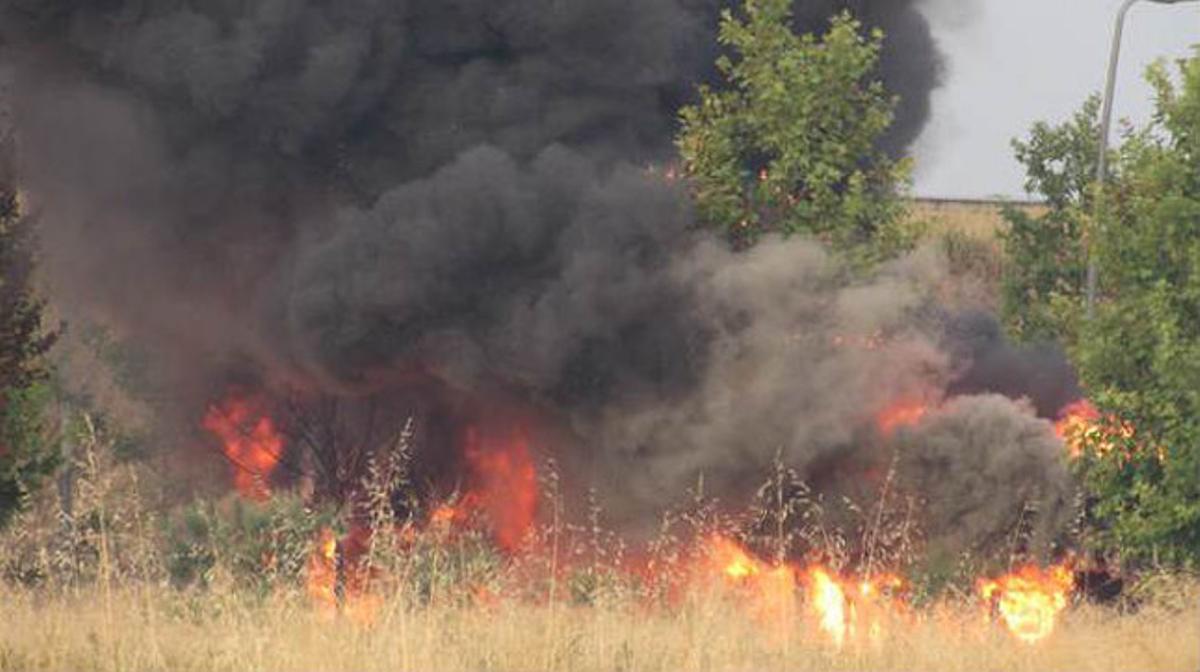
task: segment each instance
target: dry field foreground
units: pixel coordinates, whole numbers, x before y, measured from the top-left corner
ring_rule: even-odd
[[[1200,605],[1147,607],[1132,616],[1088,607],[1068,611],[1052,636],[1034,645],[1023,644],[982,618],[976,608],[926,610],[922,616],[885,624],[875,642],[847,643],[840,650],[801,618],[788,626],[764,625],[742,615],[737,605],[718,597],[696,600],[675,610],[607,607],[508,605],[457,607],[450,605],[405,608],[401,602],[382,605],[371,627],[316,612],[301,595],[254,601],[157,589],[90,589],[83,594],[56,597],[0,587],[0,670],[273,670],[646,670],[942,670],[981,671],[1200,670]]]

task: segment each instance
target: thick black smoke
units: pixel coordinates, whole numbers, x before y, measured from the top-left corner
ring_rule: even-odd
[[[676,110],[711,73],[719,2],[710,0],[0,0],[0,31],[21,147],[21,178],[42,219],[49,274],[66,312],[101,321],[154,354],[156,383],[191,414],[230,380],[345,399],[406,398],[435,386],[442,397],[502,398],[556,417],[580,445],[563,459],[616,495],[618,515],[635,520],[662,504],[702,471],[719,490],[735,491],[776,453],[813,479],[833,480],[844,457],[878,441],[867,437],[873,415],[900,396],[938,399],[960,377],[971,392],[990,389],[961,375],[987,354],[948,347],[945,321],[927,319],[931,276],[943,273],[930,257],[906,259],[869,282],[850,283],[843,269],[812,243],[769,241],[749,255],[733,255],[695,232],[681,188],[649,173],[646,166],[670,159]],[[797,1],[797,26],[819,31],[836,10],[847,7],[888,34],[882,75],[902,101],[888,147],[903,150],[924,125],[941,64],[918,0]],[[1031,427],[1004,434],[995,451],[1024,451],[1026,436],[1044,440],[1044,423],[1012,410]]]
[[[82,2],[6,0],[0,30],[20,71],[19,109],[29,185],[57,212],[51,245],[72,293],[150,330],[209,350],[266,350],[254,358],[287,357],[286,365],[312,376],[352,385],[452,332],[461,346],[492,357],[491,340],[514,340],[539,387],[607,385],[614,364],[597,356],[653,358],[657,333],[632,334],[651,353],[616,354],[643,320],[626,302],[639,293],[637,267],[662,265],[651,250],[677,235],[644,202],[667,197],[631,176],[631,168],[669,156],[677,107],[710,74],[719,3],[716,0]],[[903,100],[890,144],[901,149],[921,130],[938,73],[938,54],[915,2],[848,2],[849,8],[889,32],[884,77]],[[557,310],[552,304],[570,296],[575,315],[535,323],[536,334],[503,315],[506,309]],[[818,31],[844,2],[797,2],[799,28]],[[591,268],[578,268],[580,244],[589,246]],[[622,314],[606,314],[618,296]]]

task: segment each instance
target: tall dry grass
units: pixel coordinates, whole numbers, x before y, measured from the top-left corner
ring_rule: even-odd
[[[312,551],[287,542],[298,534],[308,539],[311,520],[297,523],[287,516],[261,518],[257,533],[275,540],[261,547],[243,536],[202,535],[183,547],[171,541],[169,513],[154,506],[153,482],[140,477],[136,465],[115,463],[95,428],[84,422],[77,455],[77,492],[70,517],[65,518],[51,495],[0,536],[0,671],[271,670],[971,670],[1051,671],[1200,669],[1200,584],[1179,577],[1150,584],[1136,613],[1091,607],[1070,608],[1051,637],[1034,645],[1022,644],[985,616],[969,594],[952,593],[928,606],[886,616],[876,636],[856,636],[837,648],[797,595],[783,616],[754,609],[745,594],[718,584],[668,599],[618,578],[620,540],[608,536],[595,522],[574,531],[555,521],[543,542],[553,560],[584,552],[590,561],[560,586],[555,563],[535,558],[523,565],[501,562],[469,536],[441,537],[435,532],[376,558],[383,579],[373,591],[372,618],[363,619],[349,596],[341,614],[313,601],[282,556]],[[907,530],[907,516],[886,520],[880,509],[866,512],[881,559],[889,547],[908,554],[907,533],[888,540],[883,530]],[[787,474],[779,471],[764,489],[764,508],[780,519],[794,504],[769,495],[783,493]],[[714,525],[713,512],[702,506],[684,516],[700,527]],[[665,573],[687,567],[686,559],[676,564],[668,543],[658,562]],[[172,571],[172,559],[196,564],[195,576]],[[394,511],[378,515],[380,527],[392,525]],[[781,554],[788,539],[778,533]],[[205,516],[223,515],[214,507]]]
[[[346,618],[321,616],[299,595],[278,594],[261,601],[233,593],[188,594],[149,586],[50,595],[0,588],[0,670],[231,670],[580,670],[932,670],[1087,671],[1091,670],[1192,671],[1200,668],[1200,608],[1150,607],[1134,615],[1117,615],[1105,609],[1072,610],[1052,637],[1036,645],[1023,644],[984,622],[974,608],[930,610],[913,619],[888,624],[877,641],[837,649],[803,618],[788,626],[760,624],[721,597],[693,601],[675,610],[645,610],[630,606],[589,606],[505,604],[486,607],[436,603],[415,605],[398,598],[385,604],[370,627]]]

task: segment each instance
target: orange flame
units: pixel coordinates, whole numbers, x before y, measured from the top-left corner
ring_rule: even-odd
[[[809,595],[810,603],[817,616],[820,628],[831,637],[839,648],[845,643],[848,621],[848,607],[845,592],[840,584],[827,572],[821,568],[815,568],[810,573],[810,582]]]
[[[305,582],[306,592],[312,602],[323,616],[330,618],[336,614],[338,606],[337,593],[337,540],[332,529],[324,528],[319,531],[315,546],[306,563]]]
[[[1101,418],[1100,413],[1090,401],[1083,399],[1066,406],[1061,412],[1054,428],[1056,434],[1065,444],[1070,457],[1077,458],[1082,455],[1086,443],[1100,431],[1099,425]]]
[[[1118,450],[1119,441],[1133,439],[1136,433],[1134,427],[1127,422],[1122,422],[1111,416],[1106,419],[1089,400],[1082,399],[1067,406],[1062,410],[1054,427],[1056,435],[1064,442],[1069,456],[1074,459],[1081,457],[1088,446],[1092,446],[1099,455],[1105,455]],[[1165,451],[1160,447],[1157,452],[1160,459],[1165,459]],[[1126,450],[1125,457],[1131,457]]]
[[[1073,583],[1072,572],[1066,563],[1043,569],[1033,566],[1028,566],[996,579],[978,581],[977,589],[990,613],[996,613],[1010,632],[1021,641],[1032,644],[1042,640],[1052,633],[1059,615],[1066,606]]]
[[[851,624],[855,627],[860,620],[867,624],[867,636],[871,642],[877,644],[881,641],[884,631],[884,618],[903,613],[906,607],[900,596],[906,587],[905,581],[895,574],[883,574],[864,579],[859,582],[857,594],[852,604]],[[858,633],[852,629],[852,634]]]
[[[465,454],[470,470],[472,488],[458,504],[466,510],[477,509],[485,515],[497,543],[503,549],[510,552],[517,550],[524,541],[532,528],[537,509],[538,497],[537,474],[525,436],[518,430],[508,442],[492,442],[481,440],[478,432],[472,427],[467,434]],[[456,521],[465,517],[465,511],[453,514],[435,511],[436,515]]]
[[[231,398],[223,403],[210,407],[203,421],[203,427],[221,440],[223,452],[233,466],[234,485],[241,496],[257,501],[264,501],[271,495],[266,481],[277,465],[282,454],[283,440],[270,417],[256,414],[250,402],[243,399]]]
[[[922,403],[905,401],[896,403],[888,407],[878,414],[876,421],[880,434],[890,436],[900,427],[910,427],[919,424],[928,412],[928,406]]]
[[[762,623],[785,628],[796,619],[796,603],[800,577],[804,578],[805,597],[816,627],[839,648],[864,633],[874,643],[883,635],[884,616],[890,611],[900,611],[901,605],[895,595],[904,585],[901,578],[888,574],[864,578],[854,581],[841,579],[833,572],[816,564],[803,570],[788,564],[770,564],[755,557],[734,541],[719,535],[708,538],[707,549],[710,566],[723,581],[724,585],[738,589],[740,597],[752,616]]]
[[[725,585],[743,591],[750,611],[755,618],[764,623],[784,624],[792,618],[795,609],[796,581],[794,570],[786,565],[772,565],[759,560],[734,541],[719,535],[713,535],[709,539],[707,548],[710,566],[716,570],[723,579]]]
[[[368,626],[374,623],[384,600],[371,592],[372,570],[361,561],[369,550],[371,540],[369,531],[364,528],[354,528],[340,542],[330,528],[322,528],[318,533],[316,544],[306,563],[305,582],[306,592],[319,613],[326,618],[332,619],[340,612],[348,619],[360,625]]]

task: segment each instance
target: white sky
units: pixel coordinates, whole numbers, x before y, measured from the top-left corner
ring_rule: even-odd
[[[1010,142],[1014,137],[1025,137],[1035,120],[1061,121],[1077,110],[1089,94],[1102,90],[1114,22],[1120,0],[929,0],[934,31],[948,60],[945,86],[935,94],[932,120],[915,148],[917,164],[915,192],[923,196],[979,198],[997,196],[1024,198],[1022,171],[1013,158]],[[1133,8],[1126,24],[1114,116],[1144,122],[1152,111],[1151,91],[1142,78],[1145,68],[1158,57],[1177,58],[1190,53],[1190,45],[1200,44],[1200,1],[1167,6],[1145,0]]]

